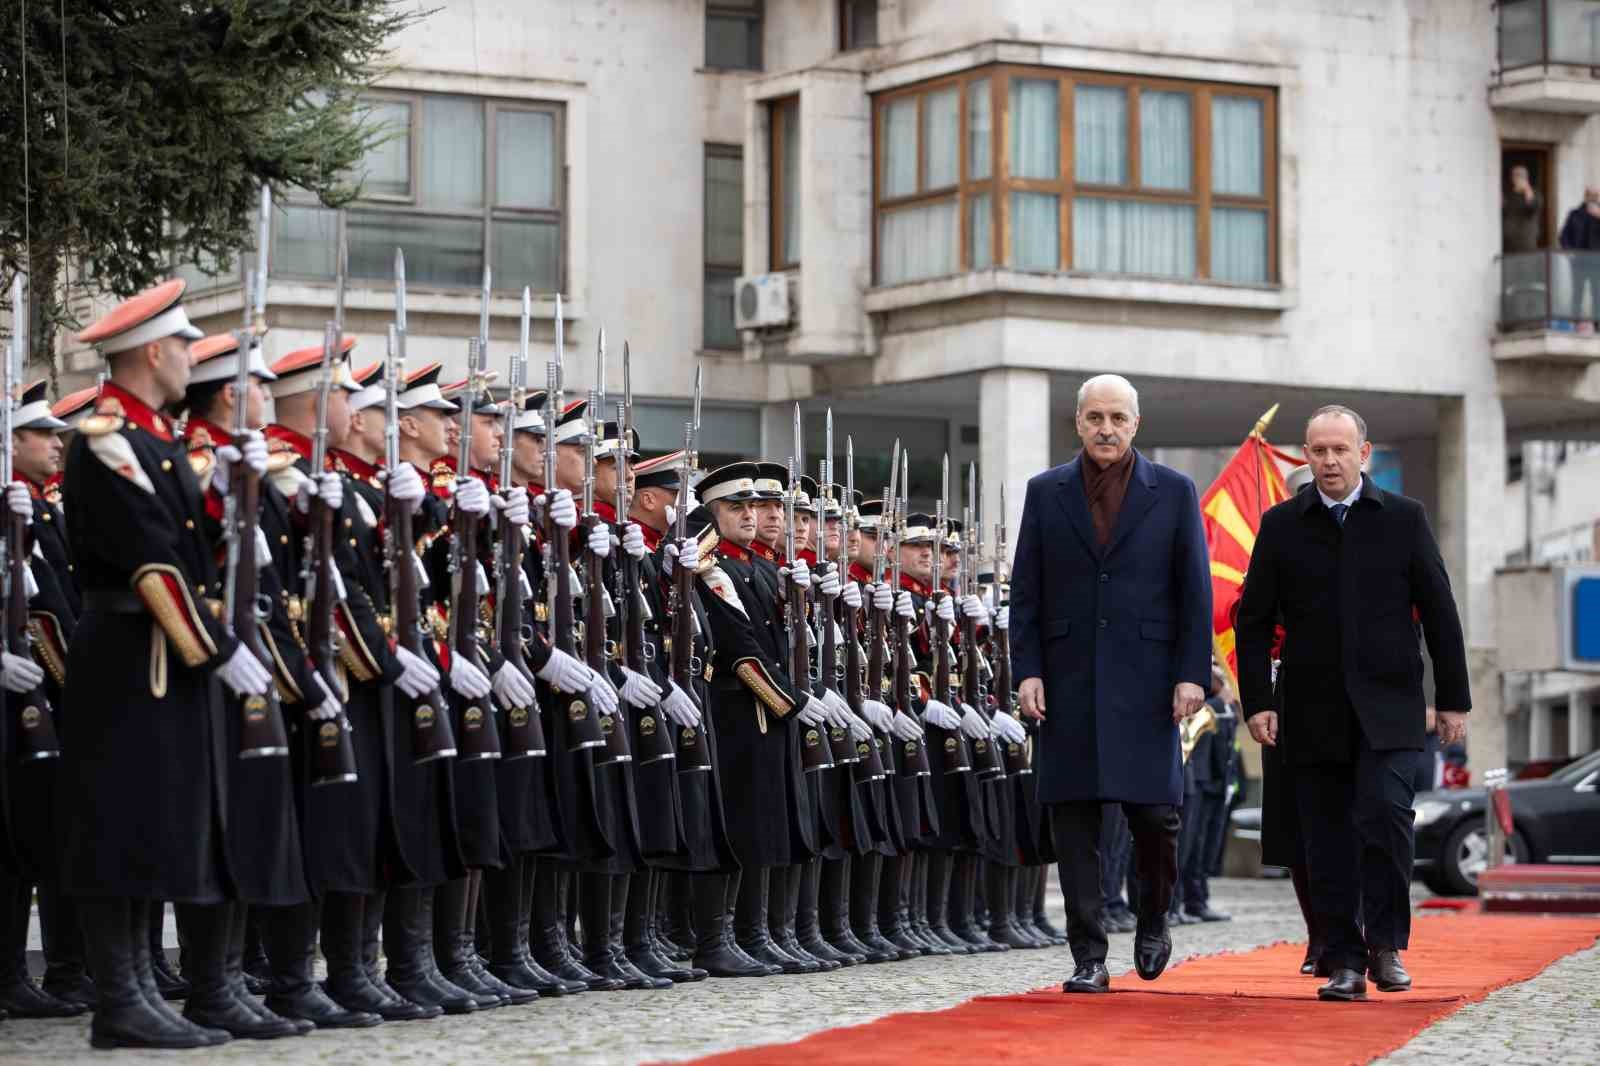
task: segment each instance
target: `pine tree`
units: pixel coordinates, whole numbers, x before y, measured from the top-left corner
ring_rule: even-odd
[[[72,327],[67,287],[126,296],[168,275],[176,262],[212,262],[228,270],[239,250],[253,245],[252,223],[260,183],[309,191],[331,208],[346,203],[359,191],[355,166],[369,149],[392,134],[365,117],[359,94],[381,74],[386,40],[425,14],[408,0],[8,0],[0,19],[0,280],[8,289],[13,271],[24,266],[30,274],[33,360],[50,360],[56,328]]]

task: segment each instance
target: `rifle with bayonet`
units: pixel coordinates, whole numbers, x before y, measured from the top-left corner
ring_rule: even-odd
[[[947,504],[949,484],[949,462],[946,454],[943,464],[941,495],[936,507],[929,606],[933,609],[930,627],[933,656],[933,699],[962,713],[952,700],[951,672],[952,668],[949,624],[938,614],[938,607],[947,594],[943,586],[943,546],[947,530]],[[950,731],[944,742],[944,773],[969,772],[972,766],[971,752],[965,735],[959,727]]]
[[[525,551],[524,530],[501,516],[495,548],[495,643],[502,656],[532,684],[534,679],[524,657],[524,602],[531,593],[522,564]],[[523,288],[518,348],[510,356],[508,380],[509,396],[502,412],[502,442],[499,458],[501,487],[507,491],[512,486],[515,421],[526,400],[526,380],[531,319],[531,291]],[[502,756],[506,761],[545,755],[547,749],[539,707],[536,702],[527,706],[506,706],[506,726]]]
[[[420,565],[414,547],[412,503],[393,498],[386,480],[384,546],[394,632],[398,646],[415,655],[423,657],[419,575]],[[398,394],[404,382],[406,360],[405,347],[407,328],[403,250],[396,248],[394,260],[395,319],[389,328],[385,359],[385,469],[390,480],[400,466]],[[436,688],[414,702],[411,714],[410,739],[414,765],[457,755],[454,730]],[[397,691],[395,700],[406,698]]]
[[[978,644],[976,619],[969,616],[963,611],[960,618],[962,697],[963,703],[972,707],[987,721],[991,716],[984,693],[985,672],[987,667]],[[975,544],[980,518],[975,517],[977,482],[976,463],[969,466],[968,501],[963,510],[957,585],[961,598],[977,593]],[[1005,777],[1004,766],[995,740],[987,735],[972,742],[973,768],[981,780]]]
[[[479,662],[478,619],[481,598],[479,544],[483,516],[471,513],[453,503],[450,518],[452,538],[448,565],[453,584],[449,608],[450,653],[478,666]],[[461,714],[458,733],[458,763],[503,757],[493,700],[466,701]],[[471,477],[471,445],[473,434],[474,407],[483,379],[483,329],[479,337],[468,340],[466,387],[460,397],[460,421],[457,456],[458,477]],[[489,274],[486,266],[484,280],[484,314],[486,319]]]
[[[817,510],[814,528],[815,555],[819,573],[825,573],[832,564],[826,553],[826,524],[829,511],[833,504],[833,436],[831,408],[826,411],[825,454],[819,465],[818,499],[812,502]],[[835,618],[839,596],[835,594],[822,596],[814,609],[820,633],[818,651],[817,674],[824,687],[839,688],[840,663]],[[828,732],[831,758],[836,765],[858,763],[860,758],[853,738],[848,727],[831,725]],[[845,576],[841,570],[837,578],[841,584]]]
[[[3,586],[3,625],[0,629],[4,650],[19,657],[31,656],[27,584],[31,542],[28,532],[30,517],[5,510],[4,539],[0,543],[0,582]],[[28,304],[24,297],[24,276],[19,268],[12,280],[13,336],[5,351],[0,417],[0,486],[9,488],[14,478],[13,435],[20,371],[20,361],[27,349]],[[18,717],[17,758],[23,762],[58,758],[61,752],[52,710],[43,681],[30,692],[22,695],[8,694],[2,702],[20,704]]]
[[[885,665],[890,656],[887,643],[892,609],[882,612],[870,603],[866,606],[866,637],[867,641],[865,693],[894,711],[893,685],[885,685]],[[897,481],[900,445],[897,438],[892,451],[890,485],[883,490],[874,545],[871,576],[874,588],[883,582],[887,548],[892,530],[894,485]],[[883,771],[887,774],[897,773],[896,747],[892,733],[877,733],[873,744],[880,752]]]
[[[993,566],[994,600],[996,612],[1009,605],[1010,567],[1008,556],[1005,490],[1002,484],[999,499],[999,515],[996,522]],[[1020,721],[1025,721],[1016,711],[1016,698],[1012,686],[1012,673],[1008,630],[996,626],[991,630],[996,670],[995,693],[998,708],[1005,710]],[[1008,743],[1003,752],[1007,775],[1031,775],[1031,738],[1022,744]]]
[[[549,622],[552,641],[558,650],[577,658],[570,547],[567,531],[555,522],[552,508],[547,506],[544,557],[546,585],[550,602]],[[555,295],[554,357],[547,367],[547,389],[544,413],[545,451],[544,486],[548,497],[557,492],[557,422],[564,406],[564,327],[561,296]],[[567,723],[567,750],[573,752],[601,746],[605,741],[598,711],[588,700],[586,693],[560,694],[555,712]]]
[[[789,667],[797,705],[803,706],[811,692],[812,676],[808,614],[809,589],[786,578],[783,582],[785,628],[789,646]],[[803,463],[803,445],[799,405],[795,404],[793,419],[793,437],[794,451],[787,463],[788,480],[784,500],[786,531],[785,558],[791,568],[795,561],[797,537],[795,506],[799,486],[797,463]],[[801,725],[801,751],[803,772],[814,772],[833,767],[828,727]]]
[[[670,677],[685,694],[693,698],[695,691],[694,682],[704,669],[704,663],[694,653],[695,636],[698,629],[694,595],[695,572],[680,563],[673,570],[671,614],[672,625],[669,652]],[[697,366],[691,421],[685,423],[685,444],[674,522],[674,538],[681,545],[688,535],[687,521],[692,499],[692,481],[697,468],[702,385],[702,370]],[[677,768],[679,773],[703,772],[712,769],[704,724],[679,730]]]
[[[857,717],[861,717],[863,656],[858,637],[856,612],[847,605],[841,611],[840,629],[844,653],[839,673],[843,698]],[[835,562],[841,581],[849,580],[849,545],[858,515],[855,505],[853,439],[847,435],[846,448],[846,479],[844,497],[840,504]],[[886,775],[881,751],[882,739],[875,731],[873,736],[856,744],[857,759],[852,772],[852,780],[857,784],[883,779]]]
[[[342,701],[345,691],[338,672],[334,616],[342,597],[341,579],[337,575],[334,542],[335,514],[319,492],[312,501],[309,514],[310,548],[306,555],[307,652],[327,691]],[[315,484],[325,470],[329,398],[333,385],[334,365],[343,347],[342,332],[347,256],[347,246],[342,237],[338,247],[334,318],[326,324],[316,397],[316,418],[308,473]],[[312,748],[312,783],[318,785],[357,780],[357,771],[349,724],[341,707],[338,717],[319,724]],[[243,362],[249,349],[240,349],[239,357]]]
[[[598,339],[595,389],[590,391],[585,411],[586,427],[582,514],[579,527],[584,530],[586,545],[583,552],[585,572],[585,663],[603,678],[608,677],[608,665],[615,650],[607,631],[609,595],[606,588],[605,559],[587,547],[587,539],[602,522],[596,508],[596,453],[604,429],[605,332],[602,326]],[[604,750],[594,754],[595,767],[631,762],[633,757],[629,738],[628,709],[620,699],[615,712],[600,722],[605,742]]]
[[[915,669],[915,657],[911,646],[910,633],[911,620],[892,610],[892,705],[896,711],[915,719],[911,692],[912,676]],[[891,582],[897,598],[902,584],[902,566],[900,551],[908,509],[909,461],[907,451],[900,451],[898,472],[899,497],[894,497],[894,474],[891,478],[890,505],[894,513],[889,550],[892,561]],[[931,775],[925,737],[919,737],[915,740],[906,741],[897,748],[897,774],[919,777]]]

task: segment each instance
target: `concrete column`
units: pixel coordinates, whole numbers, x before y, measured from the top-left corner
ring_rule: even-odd
[[[1594,749],[1593,718],[1590,703],[1592,693],[1588,690],[1579,688],[1568,694],[1568,755],[1580,756]]]
[[[1552,724],[1553,714],[1552,704],[1546,699],[1537,698],[1532,701],[1530,712],[1529,760],[1537,760],[1551,757],[1553,749]]]
[[[984,513],[989,524],[1000,514],[1000,487],[1004,486],[1009,546],[1014,548],[1028,479],[1050,467],[1050,377],[1047,371],[1007,368],[983,371],[979,384],[980,443],[979,454]]]
[[[1437,510],[1430,515],[1451,580],[1465,632],[1473,703],[1469,747],[1474,781],[1481,780],[1482,771],[1505,765],[1507,747],[1496,644],[1493,578],[1505,555],[1501,528],[1506,457],[1505,418],[1500,396],[1494,391],[1478,391],[1440,401],[1439,421]]]

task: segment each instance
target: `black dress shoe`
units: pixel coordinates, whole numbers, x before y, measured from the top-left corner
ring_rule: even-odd
[[[1170,934],[1164,921],[1158,920],[1148,925],[1141,924],[1135,935],[1134,950],[1136,971],[1143,980],[1152,981],[1162,974],[1170,958],[1172,945]]]
[[[1063,983],[1063,993],[1103,993],[1109,991],[1109,974],[1103,962],[1096,961],[1078,965],[1071,978]]]
[[[70,977],[53,977],[48,971],[40,984],[44,991],[58,999],[70,1003],[79,1003],[91,1009],[96,1003],[97,995],[94,983],[85,973],[80,972]]]
[[[173,970],[164,950],[158,953],[152,952],[150,970],[161,998],[170,1001],[186,999],[190,992],[190,983]]]
[[[44,990],[25,974],[19,974],[0,985],[0,1010],[4,1010],[10,1016],[20,1018],[52,1018],[73,1017],[84,1013],[90,1008],[82,1003],[60,999]]]
[[[1412,979],[1401,962],[1398,951],[1393,949],[1384,949],[1370,953],[1368,972],[1379,990],[1383,992],[1405,991],[1411,989]]]
[[[1320,960],[1320,956],[1313,954],[1309,949],[1300,967],[1299,973],[1304,976],[1310,976],[1317,975],[1317,970]]]
[[[1207,903],[1203,903],[1199,907],[1185,908],[1185,913],[1189,916],[1202,922],[1210,923],[1231,921],[1231,915],[1214,909]]]
[[[720,941],[699,951],[691,958],[694,968],[706,971],[711,977],[726,978],[766,977],[782,973],[781,968],[760,963],[741,952],[734,950],[728,942]]]
[[[1330,981],[1318,989],[1319,1000],[1342,1001],[1363,1001],[1367,999],[1367,985],[1365,977],[1356,970],[1342,968],[1335,971]]]
[[[306,1031],[290,1020],[271,1011],[259,1012],[229,989],[223,993],[205,998],[193,996],[186,1002],[183,1017],[198,1026],[225,1031],[234,1038],[265,1040],[304,1035]]]

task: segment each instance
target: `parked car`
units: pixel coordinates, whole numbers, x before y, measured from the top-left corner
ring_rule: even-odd
[[[1512,780],[1506,787],[1511,800],[1514,831],[1508,842],[1508,861],[1560,864],[1600,863],[1600,750],[1581,757],[1541,778]],[[1485,827],[1486,793],[1482,787],[1423,793],[1415,797],[1415,869],[1429,888],[1441,895],[1476,895],[1476,882],[1487,861],[1487,837]]]

